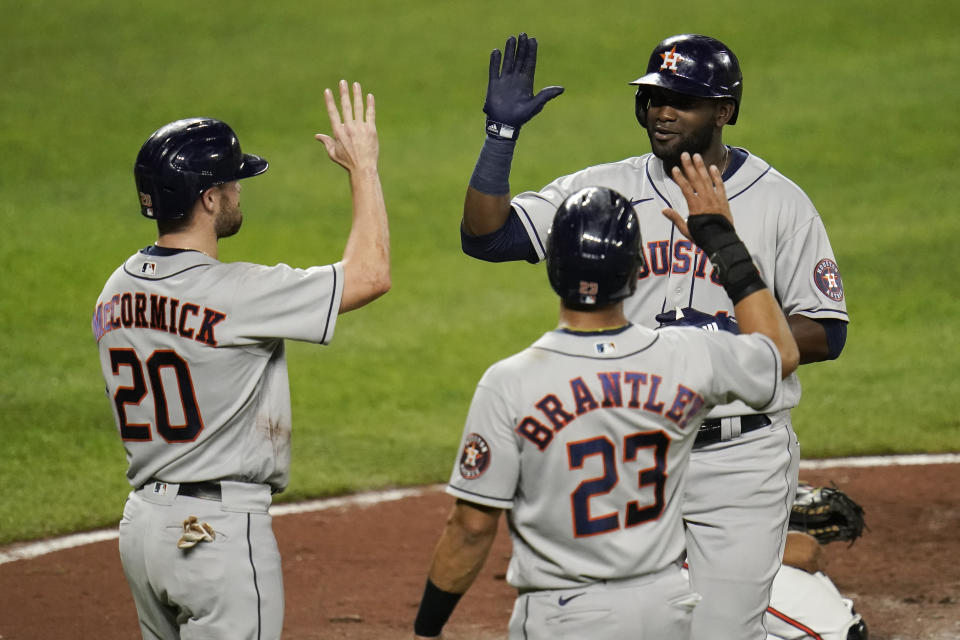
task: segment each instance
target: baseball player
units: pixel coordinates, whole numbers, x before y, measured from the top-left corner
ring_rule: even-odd
[[[127,476],[132,486],[119,527],[119,550],[144,638],[280,638],[284,603],[280,558],[268,511],[272,494],[284,490],[289,480],[291,417],[284,339],[327,344],[332,340],[338,314],[362,307],[390,288],[388,224],[378,172],[378,141],[373,94],[364,103],[359,83],[339,85],[342,118],[331,90],[324,91],[333,134],[316,134],[332,160],[348,170],[353,197],[353,222],[341,262],[304,269],[218,261],[218,240],[236,233],[241,226],[240,181],[265,172],[269,164],[262,157],[244,153],[230,126],[212,118],[180,119],[156,130],[141,147],[134,170],[143,215],[158,222],[158,241],[132,255],[109,277],[98,300],[92,323],[106,386],[129,465]]]
[[[736,311],[720,283],[721,275],[714,260],[685,238],[658,213],[666,206],[685,214],[685,202],[671,172],[683,152],[697,153],[722,172],[737,229],[764,279],[780,303],[801,351],[801,364],[838,357],[845,341],[847,317],[842,280],[822,221],[808,197],[797,186],[756,155],[722,143],[722,129],[737,122],[741,103],[742,76],[737,58],[722,42],[699,34],[669,37],[654,48],[644,75],[630,83],[636,86],[635,113],[650,142],[652,153],[591,167],[556,180],[536,192],[527,191],[511,198],[509,172],[520,128],[564,90],[556,85],[532,94],[538,42],[522,33],[491,54],[486,102],[487,135],[467,190],[461,227],[462,246],[466,254],[489,261],[544,259],[547,233],[557,207],[568,195],[586,186],[605,186],[624,194],[636,209],[643,234],[645,259],[634,294],[623,302],[626,315],[634,324],[655,327],[671,315],[707,317],[711,323],[730,322]],[[790,422],[790,410],[800,399],[800,382],[792,375],[775,403],[759,412],[739,401],[719,406],[708,415],[694,446],[683,508],[692,585],[704,597],[694,616],[693,638],[763,639],[762,620],[784,545],[788,513],[797,480],[800,448]]]
[[[549,283],[561,299],[560,324],[523,351],[490,367],[479,382],[466,420],[460,450],[447,491],[458,499],[435,550],[414,628],[417,638],[438,637],[456,604],[482,566],[495,536],[500,513],[506,511],[514,548],[506,580],[519,591],[509,625],[510,638],[675,639],[689,637],[692,611],[698,599],[680,570],[684,547],[680,503],[688,459],[699,424],[711,406],[737,399],[759,409],[781,394],[781,379],[793,372],[800,356],[785,319],[734,230],[719,172],[685,153],[676,176],[688,204],[687,222],[671,207],[664,211],[684,234],[726,267],[718,279],[733,300],[743,335],[680,327],[656,330],[629,323],[623,307],[645,265],[637,216],[625,196],[603,187],[581,189],[565,199],[557,211],[545,246]]]
[[[823,573],[822,569],[820,544],[814,536],[798,531],[789,531],[782,565],[772,584],[770,604],[767,609],[764,622],[768,634],[766,640],[868,640],[867,626],[861,615],[855,611],[852,600],[842,596],[828,576]]]
[[[765,627],[768,633],[767,640],[867,640],[869,635],[867,626],[861,615],[855,611],[852,600],[841,595],[833,583],[822,571],[822,545],[840,541],[854,543],[867,528],[863,508],[838,487],[817,487],[800,481],[791,510],[788,535],[782,565],[773,581],[770,604],[765,614]]]
[[[860,614],[855,611],[852,600],[842,596],[828,576],[822,573],[819,544],[813,536],[797,531],[789,531],[782,564],[772,583],[770,603],[764,615],[764,625],[767,632],[766,640],[867,640],[869,636],[867,625]],[[683,573],[685,577],[689,574],[685,565]]]

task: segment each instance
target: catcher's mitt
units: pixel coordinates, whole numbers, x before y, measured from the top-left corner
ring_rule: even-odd
[[[797,495],[791,510],[789,526],[790,530],[804,532],[815,537],[822,544],[837,541],[849,541],[851,545],[861,535],[866,526],[863,508],[842,491],[835,487],[816,487],[802,483],[798,486]]]

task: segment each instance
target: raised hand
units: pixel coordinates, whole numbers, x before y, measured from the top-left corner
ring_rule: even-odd
[[[341,79],[339,86],[341,114],[338,110],[332,91],[328,88],[323,92],[331,125],[332,135],[316,134],[315,138],[324,144],[330,158],[351,172],[365,168],[376,168],[379,154],[379,144],[375,121],[375,103],[373,94],[367,94],[366,107],[364,111],[361,87],[357,81],[352,84],[353,96],[352,102],[347,81]]]
[[[535,38],[529,38],[522,32],[517,39],[511,36],[507,39],[503,53],[496,48],[490,55],[489,78],[486,98],[483,110],[494,124],[506,125],[506,129],[500,128],[491,132],[488,122],[488,133],[505,138],[514,138],[518,129],[542,110],[546,102],[561,94],[564,90],[562,86],[550,86],[533,95],[533,91],[537,52],[537,42]]]
[[[720,214],[732,225],[733,221],[721,174],[715,164],[707,168],[701,155],[697,153],[692,156],[687,152],[682,152],[681,157],[682,172],[680,167],[673,167],[672,172],[673,181],[679,186],[688,206],[690,216],[706,214]],[[692,239],[686,222],[679,212],[671,208],[666,208],[661,212],[673,222],[685,237]]]

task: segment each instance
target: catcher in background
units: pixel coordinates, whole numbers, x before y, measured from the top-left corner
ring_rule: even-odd
[[[856,611],[851,600],[842,596],[832,582],[822,571],[822,544],[838,541],[847,541],[851,544],[862,535],[865,525],[862,508],[843,492],[836,488],[812,486],[801,482],[791,513],[788,536],[782,566],[774,578],[770,602],[763,621],[768,634],[766,640],[868,640],[867,624]]]
[[[849,541],[851,545],[862,534],[865,524],[862,508],[838,488],[816,487],[802,482],[798,487],[790,518],[789,529],[782,565],[773,580],[770,602],[764,615],[763,624],[767,633],[766,640],[868,640],[868,628],[861,615],[856,613],[852,600],[843,597],[832,582],[823,572],[822,545],[836,541]]]

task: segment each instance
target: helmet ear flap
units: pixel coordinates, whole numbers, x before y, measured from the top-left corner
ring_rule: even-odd
[[[736,124],[738,118],[739,112],[739,99],[733,98],[731,100],[733,103],[733,109],[732,114],[726,124],[731,125]]]
[[[638,122],[642,128],[646,130],[647,126],[647,112],[651,98],[646,93],[643,86],[639,86],[635,96],[635,115]]]

